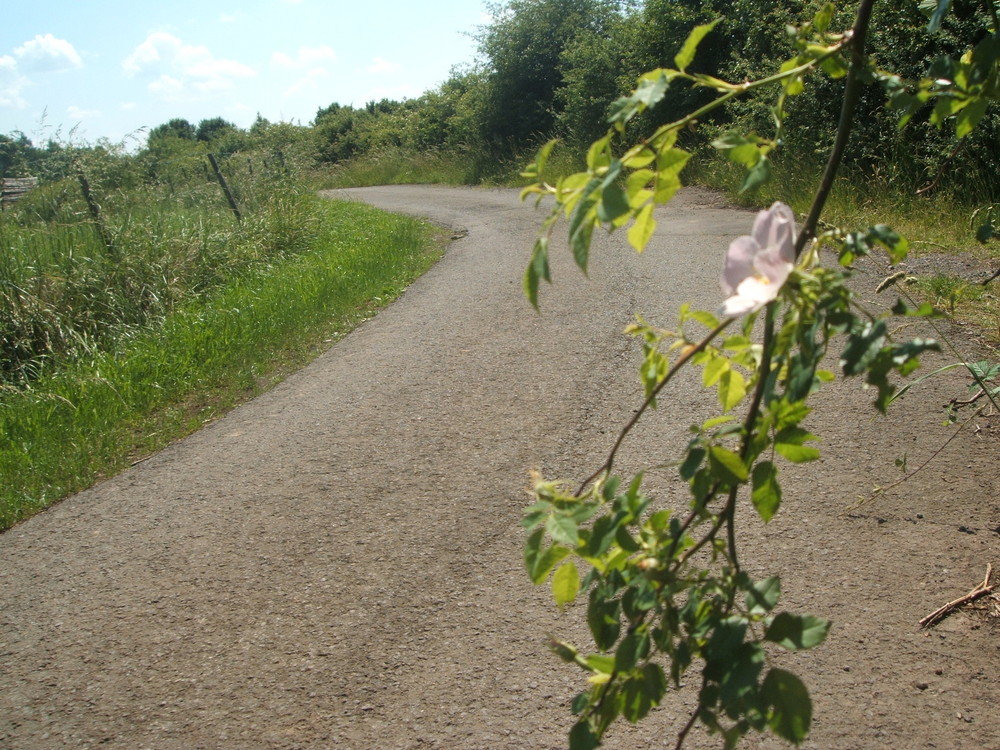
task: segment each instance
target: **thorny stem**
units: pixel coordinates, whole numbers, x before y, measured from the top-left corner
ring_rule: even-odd
[[[643,141],[642,145],[647,145],[671,130],[679,130],[694,122],[704,115],[723,105],[731,99],[753,90],[796,77],[808,72],[818,66],[825,60],[839,53],[844,46],[850,43],[849,37],[833,47],[827,52],[797,67],[753,81],[748,81],[734,85],[731,89],[721,96],[682,118],[659,127],[650,138]],[[692,80],[697,81],[697,77],[691,76]]]
[[[800,254],[808,242],[814,235],[819,218],[832,187],[846,148],[851,130],[854,112],[861,91],[861,78],[860,73],[865,64],[864,46],[867,36],[874,0],[862,0],[854,25],[845,44],[850,44],[851,58],[846,81],[843,102],[835,142],[819,187],[795,247],[796,258]]]
[[[681,368],[696,354],[703,350],[729,326],[734,322],[735,318],[728,318],[713,329],[699,342],[686,350],[673,365],[661,381],[657,384],[637,411],[622,429],[607,458],[600,468],[582,482],[575,495],[579,497],[587,486],[603,473],[610,474],[617,452],[624,440],[638,422],[644,413],[652,404],[661,391]]]

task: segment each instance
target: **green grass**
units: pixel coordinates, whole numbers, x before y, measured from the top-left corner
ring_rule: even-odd
[[[431,150],[416,152],[404,149],[382,149],[333,165],[317,175],[317,188],[324,189],[399,184],[438,184],[461,185],[477,184],[480,180],[481,174],[475,162],[466,154]]]
[[[297,197],[298,210],[291,219],[310,229],[307,246],[216,287],[212,294],[181,303],[160,326],[143,328],[117,339],[113,349],[79,357],[22,387],[7,386],[0,393],[0,528],[7,528],[71,492],[80,490],[194,429],[231,406],[266,389],[288,371],[312,358],[318,349],[398,295],[410,281],[427,269],[439,254],[438,233],[427,224],[360,205],[325,201],[306,195]]]

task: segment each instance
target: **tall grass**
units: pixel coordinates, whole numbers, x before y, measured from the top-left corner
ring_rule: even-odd
[[[353,159],[332,165],[317,175],[318,187],[323,189],[398,184],[434,184],[467,185],[479,183],[480,177],[480,167],[473,155],[465,152],[448,152],[437,150],[416,151],[400,148],[385,148],[363,154]]]
[[[272,260],[217,286],[211,294],[191,298],[177,305],[161,326],[138,329],[118,339],[110,350],[93,350],[17,389],[10,385],[0,392],[0,528],[6,528],[68,493],[82,488],[194,428],[232,403],[255,394],[288,366],[304,361],[317,340],[328,340],[376,307],[392,299],[437,257],[430,248],[433,230],[426,224],[355,204],[326,202],[310,195],[299,195],[281,211],[269,213],[254,235],[263,256],[268,242],[288,235],[290,223],[301,245],[299,254]]]
[[[987,261],[998,256],[996,243],[984,245],[977,242],[970,218],[978,206],[988,202],[985,189],[970,184],[962,195],[944,190],[917,193],[921,186],[915,179],[905,180],[898,175],[890,177],[878,174],[864,175],[844,171],[838,176],[824,210],[823,219],[834,225],[856,228],[866,228],[875,224],[888,224],[911,241],[911,252],[915,257],[927,253],[965,254]],[[687,182],[723,190],[734,203],[748,207],[765,207],[777,199],[786,202],[800,215],[807,214],[823,169],[821,163],[798,160],[778,160],[774,166],[772,179],[756,191],[739,193],[744,174],[743,168],[719,157],[710,152],[692,160],[684,175]]]

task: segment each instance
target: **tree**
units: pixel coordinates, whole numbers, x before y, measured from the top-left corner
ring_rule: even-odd
[[[619,13],[621,5],[613,0],[510,0],[506,4],[489,6],[495,21],[483,29],[478,39],[481,54],[485,57],[488,74],[481,118],[482,136],[487,143],[517,147],[542,138],[552,132],[557,113],[556,91],[563,85],[562,55],[578,36],[586,32],[602,35]]]
[[[192,141],[196,139],[196,127],[184,118],[175,118],[152,129],[149,134],[148,141],[151,144],[155,141],[171,138],[175,138]]]
[[[211,142],[228,133],[237,129],[235,125],[221,117],[200,120],[195,136],[198,141]]]
[[[28,175],[27,159],[29,150],[32,150],[32,142],[22,133],[16,132],[8,136],[0,135],[0,177],[20,177]]]

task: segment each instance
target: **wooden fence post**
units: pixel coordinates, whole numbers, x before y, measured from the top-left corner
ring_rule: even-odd
[[[226,197],[230,207],[234,214],[238,222],[242,221],[241,213],[237,204],[221,171],[214,154],[208,153],[207,155],[212,167]]]
[[[77,174],[84,198],[99,235],[106,249],[108,255],[110,259],[116,262],[120,260],[120,255],[106,226],[103,221],[100,211],[100,206],[93,197],[88,180],[81,169]]]

